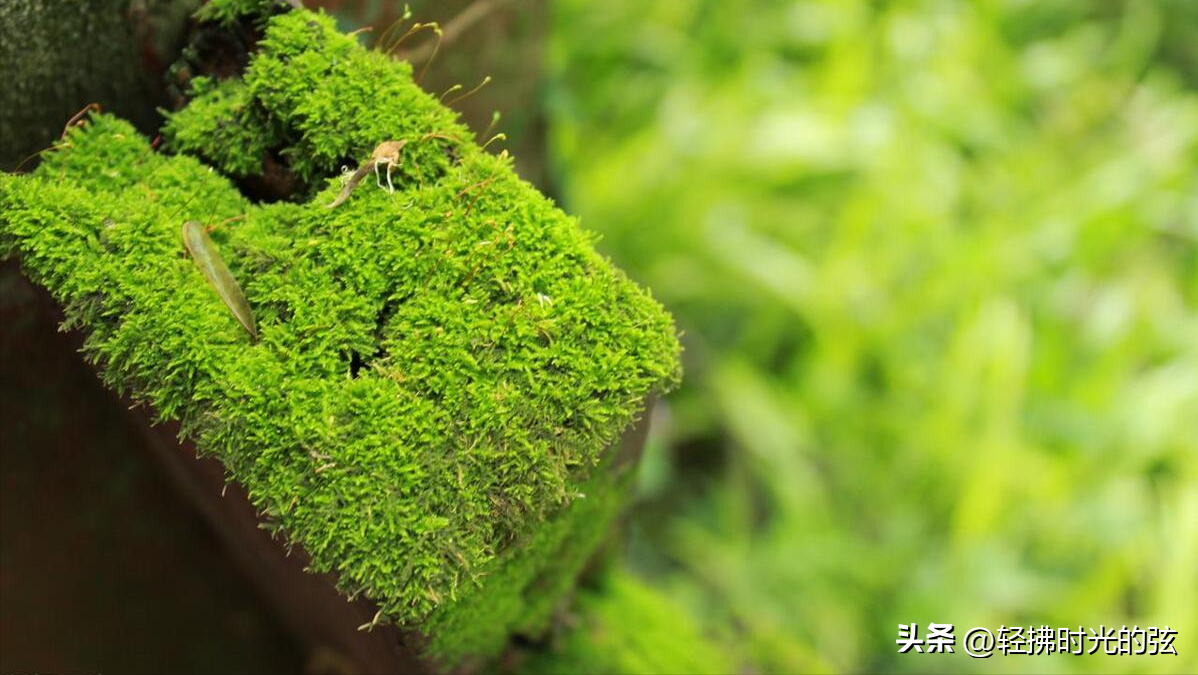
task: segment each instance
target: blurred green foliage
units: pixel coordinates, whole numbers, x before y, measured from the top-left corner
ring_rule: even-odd
[[[684,332],[687,381],[655,421],[659,432],[642,474],[643,506],[630,562],[724,639],[744,669],[755,671],[1198,671],[1198,46],[1198,3],[1182,0],[727,2],[687,0],[665,3],[560,1],[553,5],[549,125],[556,186],[570,211],[605,236],[602,247],[671,308]],[[954,622],[959,640],[970,626],[1169,626],[1178,630],[1177,657],[997,656],[988,660],[896,653],[897,623]]]

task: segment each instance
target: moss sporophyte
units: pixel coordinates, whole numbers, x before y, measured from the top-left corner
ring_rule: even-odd
[[[618,512],[627,473],[608,470],[612,444],[641,413],[646,398],[670,388],[679,380],[679,347],[669,314],[593,249],[593,237],[514,172],[508,155],[484,153],[455,114],[413,83],[411,65],[362,47],[323,14],[299,10],[278,14],[276,2],[228,1],[205,4],[200,18],[225,21],[249,13],[262,34],[240,76],[192,79],[188,105],[168,115],[160,152],[123,120],[93,111],[28,175],[0,174],[0,255],[13,258],[65,308],[66,326],[85,333],[84,351],[108,385],[150,407],[160,420],[176,420],[201,453],[223,461],[229,478],[244,485],[266,528],[308,552],[313,572],[336,572],[339,590],[377,603],[380,621],[395,621],[424,634],[427,656],[448,663],[494,655],[512,632],[542,628]],[[269,159],[293,176],[292,199],[257,203],[238,190],[263,177]],[[380,189],[357,189],[340,174],[343,165],[358,165],[357,180],[373,169]]]

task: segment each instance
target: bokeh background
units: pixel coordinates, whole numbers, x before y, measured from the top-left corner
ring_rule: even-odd
[[[427,87],[436,92],[493,75],[492,83],[458,105],[481,134],[494,118],[523,174],[603,237],[598,246],[670,308],[683,334],[686,383],[657,408],[632,515],[613,570],[582,592],[572,631],[516,665],[529,671],[587,670],[599,663],[647,673],[689,656],[697,667],[745,672],[1198,672],[1198,3],[1191,0],[791,0],[412,2],[414,18],[448,23],[472,7],[480,15],[430,63]],[[959,639],[970,626],[1171,626],[1179,656],[966,656],[897,654],[897,623],[954,623]],[[150,572],[136,582],[146,597],[174,594],[174,612],[203,613],[194,589],[216,588],[229,647],[167,657],[196,668],[297,668],[304,660],[216,561],[196,571],[164,554],[165,566],[193,582],[156,588]],[[4,593],[14,592],[12,571],[31,568],[40,548],[12,535],[25,521],[10,513],[39,492],[34,463],[59,464],[12,450],[48,441],[21,436],[58,427],[38,422],[88,385],[27,399],[16,430],[6,421]],[[384,28],[402,13],[402,4],[378,0],[322,1],[345,29]],[[4,392],[55,386],[22,370],[10,325],[5,326]],[[206,534],[167,504],[144,527],[172,527],[201,551]],[[135,442],[98,413],[104,435],[82,442],[101,449]],[[645,639],[645,660],[612,661],[612,641]],[[7,280],[5,316],[22,316],[17,282]],[[133,466],[123,495],[157,489]],[[146,623],[166,611],[147,602],[136,611]],[[115,498],[112,514],[131,523],[133,510]],[[7,637],[17,630],[11,603],[2,623]],[[80,444],[57,437],[63,455]]]
[[[1198,670],[1198,95],[1198,2],[1175,1],[637,2],[555,2],[547,103],[551,157],[565,205],[604,236],[603,248],[673,310],[685,335],[687,383],[661,413],[659,445],[645,474],[642,540],[631,563],[730,636],[742,660],[763,672],[976,670],[1006,672]],[[896,654],[897,623],[976,625],[1168,625],[1179,630],[1177,658],[998,657],[985,661]]]

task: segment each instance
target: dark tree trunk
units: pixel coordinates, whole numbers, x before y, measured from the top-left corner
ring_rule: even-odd
[[[0,72],[5,73],[0,91],[0,169],[12,170],[25,158],[51,144],[71,116],[92,102],[135,123],[142,131],[151,134],[160,122],[155,108],[165,103],[164,70],[173,60],[183,38],[187,18],[200,0],[4,0],[0,5]]]

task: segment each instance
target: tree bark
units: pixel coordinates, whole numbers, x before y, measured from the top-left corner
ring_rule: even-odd
[[[29,155],[49,146],[71,116],[92,102],[129,120],[151,135],[161,122],[156,109],[166,102],[162,76],[180,48],[188,17],[200,0],[5,0],[0,5],[0,69],[5,75],[0,92],[0,169],[11,171]]]

